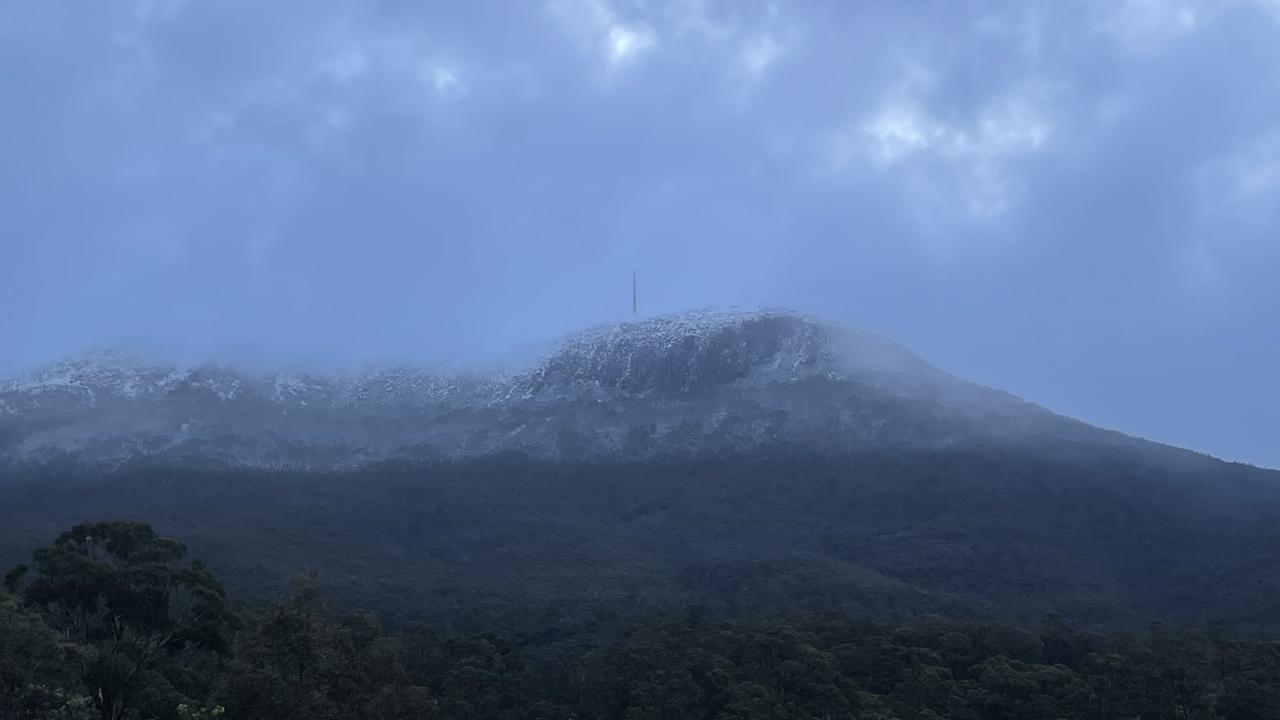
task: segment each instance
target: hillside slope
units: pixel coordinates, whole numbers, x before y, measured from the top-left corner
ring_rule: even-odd
[[[1125,448],[1080,445],[1055,452],[992,446],[907,452],[871,451],[830,457],[803,451],[659,459],[617,463],[545,461],[510,455],[443,463],[395,462],[334,474],[131,464],[107,475],[43,468],[6,481],[0,513],[0,563],[17,563],[61,528],[100,518],[144,520],[189,544],[243,598],[262,598],[282,589],[295,574],[315,568],[355,604],[438,621],[505,609],[634,601],[682,605],[695,600],[751,608],[835,607],[882,616],[934,613],[1037,620],[1053,612],[1085,625],[1142,627],[1153,621],[1280,625],[1280,474],[1206,460],[1177,467],[1148,462]]]
[[[588,330],[565,339],[532,365],[499,375],[443,375],[415,368],[382,368],[354,376],[254,375],[216,367],[163,368],[114,353],[63,362],[0,385],[7,469],[0,471],[0,561],[19,563],[40,541],[77,522],[109,518],[140,519],[187,543],[249,597],[270,594],[303,568],[319,568],[363,604],[438,618],[496,609],[609,601],[708,602],[759,608],[811,605],[886,614],[929,612],[1037,618],[1052,611],[1091,624],[1140,625],[1154,621],[1280,624],[1280,473],[1234,464],[1092,427],[938,370],[890,340],[785,311],[692,313]]]

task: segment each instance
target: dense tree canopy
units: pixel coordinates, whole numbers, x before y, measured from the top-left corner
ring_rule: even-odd
[[[185,561],[184,547],[135,522],[79,525],[35,553],[33,566],[9,574],[7,591],[0,594],[0,720],[62,719],[199,720],[482,718],[710,720],[768,719],[953,720],[1272,720],[1280,715],[1280,642],[1157,625],[1141,635],[1079,632],[1054,616],[1033,627],[923,615],[895,623],[835,611],[767,613],[724,605],[691,604],[679,609],[640,602],[575,607],[561,615],[534,613],[490,618],[487,630],[451,630],[402,621],[387,630],[376,614],[332,608],[317,577],[299,580],[292,591],[270,605],[232,610],[215,579],[198,563]]]
[[[196,679],[175,671],[181,669],[197,675],[198,654],[226,652],[229,628],[234,619],[219,583],[199,561],[184,563],[186,548],[179,543],[160,537],[145,523],[101,522],[77,525],[50,545],[34,551],[34,567],[20,566],[6,576],[7,589],[20,592],[26,606],[38,612],[50,629],[78,648],[77,666],[82,684],[104,720],[120,720],[140,705],[167,704]]]
[[[341,601],[439,625],[458,626],[466,616],[494,611],[513,613],[635,597],[653,603],[709,602],[768,611],[836,609],[894,620],[925,613],[1034,623],[1055,612],[1079,628],[1140,630],[1150,623],[1280,625],[1280,484],[1262,472],[1179,455],[1167,464],[1141,463],[1104,449],[967,447],[919,453],[858,453],[837,457],[793,452],[607,463],[541,462],[514,455],[455,462],[399,462],[332,473],[140,463],[107,471],[47,467],[0,474],[0,567],[27,561],[33,549],[88,515],[154,522],[157,530],[189,544],[239,599],[262,603],[274,598],[301,572],[318,569]]]

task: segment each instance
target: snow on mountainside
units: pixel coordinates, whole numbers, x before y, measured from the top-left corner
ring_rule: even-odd
[[[89,461],[117,461],[140,455],[210,455],[232,463],[297,462],[339,465],[404,454],[450,456],[513,450],[540,455],[680,452],[779,442],[808,444],[836,450],[879,445],[941,445],[991,433],[1030,435],[1070,431],[1063,419],[1004,394],[954,379],[887,339],[784,310],[689,312],[591,329],[571,335],[527,369],[504,375],[465,375],[404,366],[381,367],[350,375],[254,374],[212,365],[162,366],[126,353],[99,351],[63,360],[0,384],[0,456],[28,462],[69,455]]]
[[[753,311],[700,311],[594,328],[570,336],[521,378],[522,386],[532,395],[557,389],[570,391],[587,389],[643,395],[655,393],[693,393],[737,382],[789,382],[808,377],[845,378],[858,373],[916,374],[928,371],[940,374],[904,348],[888,340],[816,318],[780,309]]]
[[[113,351],[95,351],[65,359],[15,378],[0,381],[0,396],[14,414],[24,407],[61,407],[67,410],[98,407],[113,401],[155,402],[180,398],[216,401],[221,403],[254,402],[281,407],[384,405],[426,406],[443,403],[460,394],[466,385],[466,379],[437,374],[422,368],[386,367],[351,376],[333,377],[301,373],[255,374],[213,365],[173,366],[152,364],[137,355]]]
[[[148,367],[140,356],[109,350],[96,350],[71,357],[40,368],[25,375],[0,382],[0,394],[32,397],[61,394],[78,398],[91,406],[101,397],[135,397],[163,391],[180,379],[180,374],[170,368]]]
[[[525,389],[533,395],[557,389],[571,391],[586,388],[608,392],[623,392],[642,395],[652,393],[688,393],[747,379],[752,373],[773,371],[781,378],[833,371],[835,364],[828,350],[829,328],[819,322],[781,311],[741,313],[698,312],[595,328],[571,336],[523,377]]]

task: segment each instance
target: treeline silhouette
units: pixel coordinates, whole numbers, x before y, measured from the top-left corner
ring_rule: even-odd
[[[923,615],[890,623],[839,611],[770,611],[701,602],[672,608],[635,599],[576,608],[572,617],[530,612],[488,617],[486,630],[424,624],[329,605],[321,578],[309,575],[272,603],[238,608],[206,566],[188,558],[186,548],[138,522],[98,522],[76,525],[6,575],[0,599],[0,719],[181,719],[618,718],[775,719],[784,718],[1090,720],[1274,719],[1280,716],[1280,642],[1225,632],[1156,626],[1141,634],[1080,632],[1053,616],[1033,626]]]

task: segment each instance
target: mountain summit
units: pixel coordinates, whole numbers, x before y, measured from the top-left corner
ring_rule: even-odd
[[[555,351],[538,363],[528,378],[534,393],[553,387],[581,388],[585,386],[635,395],[658,394],[690,394],[740,382],[790,382],[809,377],[845,378],[864,370],[885,373],[920,373],[930,369],[922,360],[889,340],[786,310],[773,309],[757,311],[706,311],[678,314],[591,329],[566,338]]]
[[[41,462],[57,458],[114,463],[138,457],[210,457],[233,464],[349,466],[392,457],[460,457],[514,451],[540,457],[685,454],[788,445],[837,452],[877,447],[944,447],[966,442],[1022,442],[1049,437],[1071,437],[1113,442],[1116,438],[999,392],[949,376],[889,339],[790,311],[697,311],[599,327],[572,334],[527,368],[494,376],[441,373],[418,367],[383,367],[349,375],[256,374],[216,365],[175,366],[149,363],[134,354],[101,351],[63,360],[0,384],[0,455],[14,462]]]

